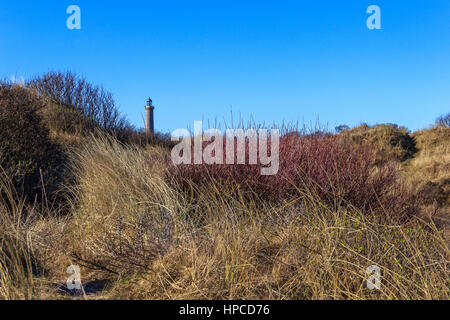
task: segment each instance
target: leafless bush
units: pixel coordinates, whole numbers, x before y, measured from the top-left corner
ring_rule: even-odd
[[[40,94],[47,96],[55,103],[63,107],[74,110],[78,112],[99,125],[101,129],[111,131],[118,131],[126,129],[129,125],[123,116],[121,116],[111,93],[107,91],[101,86],[96,86],[90,83],[83,77],[69,71],[65,72],[52,72],[33,78],[25,84],[29,87],[36,88]]]
[[[447,115],[443,115],[439,117],[436,121],[436,126],[441,127],[450,127],[450,113],[445,114]]]

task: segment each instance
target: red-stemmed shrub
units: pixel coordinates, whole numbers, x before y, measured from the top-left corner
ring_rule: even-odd
[[[210,165],[204,164],[171,166],[169,170],[171,183],[178,188],[185,190],[193,186],[200,187],[213,182],[228,186],[227,190],[238,190],[246,196],[257,196],[266,200],[278,202],[305,195],[318,197],[328,205],[338,206],[343,204],[352,205],[362,210],[382,212],[395,216],[411,214],[414,209],[410,204],[412,200],[412,194],[400,180],[395,166],[389,163],[378,166],[374,166],[374,150],[370,145],[362,143],[356,144],[340,136],[322,133],[311,134],[307,135],[291,133],[280,138],[279,159],[279,170],[276,175],[268,176],[261,175],[262,166],[258,159],[258,165],[249,165],[249,151],[247,139],[246,165]],[[224,139],[224,157],[226,154],[226,139]],[[270,150],[270,138],[268,141],[268,150]]]

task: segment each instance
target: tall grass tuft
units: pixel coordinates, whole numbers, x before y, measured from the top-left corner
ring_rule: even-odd
[[[35,280],[39,270],[38,260],[35,257],[29,227],[32,223],[33,217],[29,215],[29,211],[27,208],[23,199],[18,199],[11,181],[2,171],[0,175],[0,282],[0,299],[14,300],[17,299],[32,299],[38,297],[37,286]]]
[[[74,153],[72,170],[78,181],[77,185],[72,191],[74,203],[73,211],[74,215],[70,234],[73,239],[73,255],[79,262],[91,267],[115,273],[135,268],[147,268],[155,257],[165,252],[174,228],[172,216],[177,216],[182,206],[182,201],[174,190],[170,189],[164,179],[164,173],[166,152],[163,148],[149,146],[145,149],[131,145],[125,146],[113,138],[103,135],[96,138],[92,137],[89,143]]]

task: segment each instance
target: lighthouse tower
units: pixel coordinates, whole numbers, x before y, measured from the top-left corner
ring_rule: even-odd
[[[151,137],[149,136],[153,134],[154,134],[154,110],[155,108],[152,103],[152,99],[149,98],[147,101],[147,104],[145,108],[146,109],[145,120],[145,130],[147,138]]]

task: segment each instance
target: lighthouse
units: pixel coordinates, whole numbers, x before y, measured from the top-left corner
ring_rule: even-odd
[[[145,130],[147,138],[151,137],[149,136],[153,134],[154,134],[154,111],[155,107],[153,106],[152,99],[149,98],[147,101],[147,104],[145,108],[146,109],[145,120]]]

